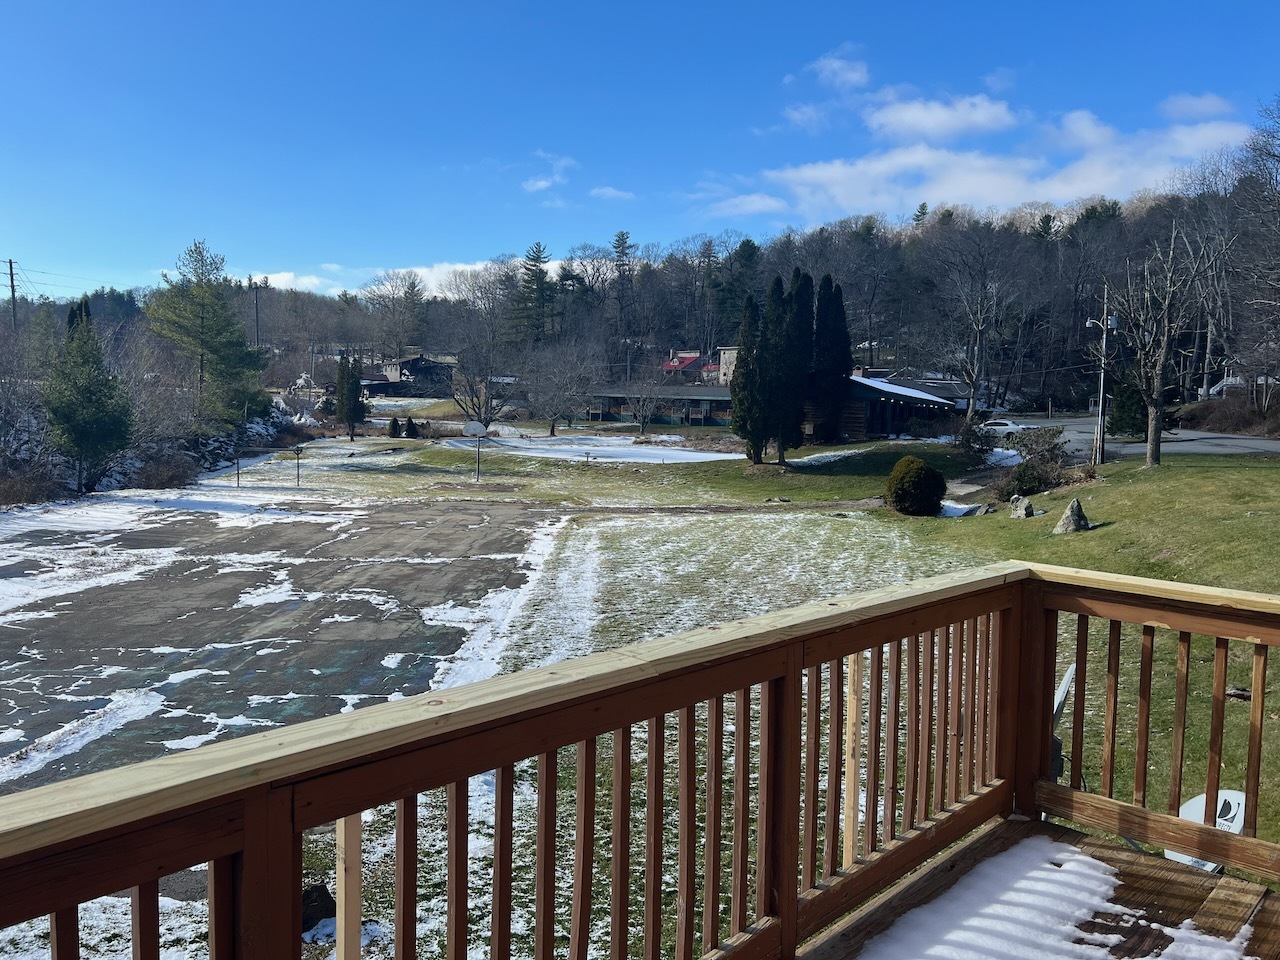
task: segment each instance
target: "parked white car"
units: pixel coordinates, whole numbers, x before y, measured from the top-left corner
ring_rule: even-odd
[[[1018,433],[1036,428],[1032,426],[1023,424],[1007,419],[993,419],[982,424],[979,428],[1002,439],[1011,439]]]

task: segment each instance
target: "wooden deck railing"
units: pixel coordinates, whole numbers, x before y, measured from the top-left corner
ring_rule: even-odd
[[[458,959],[477,946],[491,957],[791,957],[797,944],[993,816],[1042,811],[1277,878],[1280,846],[1258,837],[1258,796],[1267,780],[1263,752],[1266,647],[1280,639],[1280,603],[1276,599],[1007,563],[732,623],[257,735],[0,799],[0,929],[49,914],[52,957],[78,957],[78,906],[100,896],[131,889],[133,956],[159,957],[159,881],[194,864],[208,863],[208,952],[213,959],[299,957],[301,950],[300,890],[306,873],[337,878],[339,957],[358,956],[362,912],[386,911],[391,955],[413,959],[422,944]],[[1247,835],[1234,838],[1151,809],[1158,738],[1151,733],[1166,686],[1171,691],[1170,808],[1202,769],[1212,800],[1223,764],[1239,756],[1249,807]],[[1053,695],[1058,661],[1075,663],[1074,701],[1059,730],[1070,763],[1066,786],[1052,780]],[[1248,645],[1251,699],[1243,726],[1226,706],[1234,642]],[[1210,705],[1205,755],[1196,760],[1191,721],[1197,696]],[[1213,637],[1213,676],[1202,685],[1191,668],[1202,646],[1194,635]],[[1173,680],[1158,677],[1163,646],[1176,644]],[[331,842],[310,832],[337,823]],[[1132,685],[1122,678],[1121,665],[1139,671]]]

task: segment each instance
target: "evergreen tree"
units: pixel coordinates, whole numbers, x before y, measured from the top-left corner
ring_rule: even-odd
[[[194,241],[177,261],[177,276],[162,273],[163,285],[151,294],[145,307],[155,333],[173,343],[195,366],[193,389],[193,413],[197,423],[233,422],[251,406],[257,410],[265,406],[265,396],[258,386],[258,376],[265,368],[265,356],[249,347],[242,327],[231,306],[232,283],[224,273],[225,258],[210,251],[204,241]]]
[[[827,274],[822,278],[817,295],[814,334],[814,351],[812,392],[817,420],[818,439],[828,444],[839,439],[841,415],[848,389],[848,382],[853,363],[842,289],[833,283],[831,275]]]
[[[773,361],[776,365],[774,410],[776,418],[775,433],[779,464],[785,464],[785,449],[799,447],[803,442],[804,408],[808,382],[813,360],[814,339],[814,290],[812,276],[795,267],[786,301],[783,321],[773,348]]]
[[[406,418],[404,429],[404,436],[409,439],[418,439],[421,435],[418,427],[411,416]]]
[[[362,365],[360,360],[351,361],[344,353],[339,358],[336,398],[336,420],[347,427],[349,439],[353,441],[356,425],[364,422],[368,410],[362,396]]]
[[[762,399],[765,422],[765,443],[777,440],[781,421],[779,410],[783,381],[779,352],[787,322],[788,303],[781,276],[775,276],[769,288],[760,324],[758,359],[762,389]]]
[[[400,438],[402,435],[402,430],[400,422],[398,418],[394,416],[390,420],[388,427],[388,436],[392,438]]]
[[[54,445],[77,460],[77,494],[93,488],[98,480],[97,470],[106,459],[127,447],[130,435],[130,405],[117,379],[108,372],[98,338],[88,318],[87,300],[82,300],[83,311],[73,323],[62,350],[53,363],[42,391],[42,400],[48,419]]]
[[[750,459],[753,464],[760,464],[763,459],[763,452],[769,436],[767,388],[761,364],[760,348],[761,340],[761,316],[754,297],[748,295],[745,301],[739,336],[737,355],[730,386],[732,405],[732,430],[747,443]]]
[[[554,314],[554,299],[556,290],[547,268],[551,256],[540,241],[529,247],[522,262],[515,315],[522,328],[523,338],[532,343],[538,343],[548,334]]]
[[[79,301],[72,304],[68,311],[67,322],[67,331],[68,337],[75,330],[77,323],[89,323],[92,317],[88,295],[82,295]]]

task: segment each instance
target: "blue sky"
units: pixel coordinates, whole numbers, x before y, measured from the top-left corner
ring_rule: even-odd
[[[1124,199],[1207,152],[1240,141],[1280,90],[1274,55],[1280,7],[1265,2],[1016,4],[652,3],[645,5],[418,2],[199,4],[51,0],[8,5],[5,14],[6,118],[0,133],[0,258],[18,262],[23,292],[68,297],[87,287],[151,285],[197,237],[225,256],[229,271],[323,292],[356,288],[381,269],[420,268],[429,282],[447,269],[544,244],[557,260],[579,243],[605,244],[622,228],[640,245],[736,230],[757,239],[863,212],[905,217],[922,201],[1006,208],[1034,199],[1063,203],[1096,193]]]

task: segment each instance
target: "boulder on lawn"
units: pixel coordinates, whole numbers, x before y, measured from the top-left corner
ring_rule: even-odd
[[[1090,530],[1091,525],[1084,513],[1078,498],[1073,498],[1060,520],[1053,530],[1052,534],[1065,534]]]
[[[325,884],[319,883],[305,887],[302,894],[302,929],[304,933],[310,930],[323,920],[336,918],[337,908],[336,902]]]
[[[1034,517],[1034,508],[1031,500],[1016,494],[1010,501],[1010,517],[1016,519],[1022,519]]]

